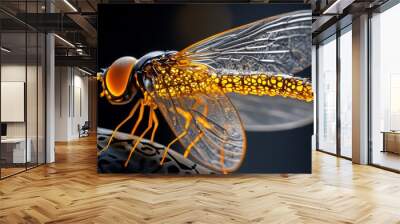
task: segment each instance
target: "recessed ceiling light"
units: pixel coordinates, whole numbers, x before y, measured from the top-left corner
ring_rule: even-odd
[[[91,73],[79,67],[78,66],[78,70],[79,70],[84,73],[90,76],[93,75]]]
[[[341,14],[343,13],[343,9],[347,8],[348,6],[352,4],[355,0],[336,0],[325,10],[324,11],[322,14],[326,15],[329,14]]]
[[[4,47],[1,47],[1,49],[0,47],[1,51],[8,53],[9,53],[12,51]]]
[[[62,37],[56,34],[53,35],[63,42],[69,46],[73,48],[75,48],[75,44],[74,46],[73,44]]]
[[[66,5],[68,5],[68,7],[72,9],[74,12],[78,12],[78,10],[67,0],[63,0]]]

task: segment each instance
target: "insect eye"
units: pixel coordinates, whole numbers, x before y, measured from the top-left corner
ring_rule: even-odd
[[[105,76],[105,84],[108,92],[112,98],[118,98],[124,96],[129,88],[129,83],[131,76],[132,71],[137,60],[132,57],[121,57],[114,62],[108,69]]]

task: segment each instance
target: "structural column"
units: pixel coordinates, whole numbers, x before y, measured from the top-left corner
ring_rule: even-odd
[[[50,163],[55,162],[55,147],[54,143],[55,127],[55,45],[54,34],[48,33],[46,36],[46,97],[46,163]],[[51,1],[46,1],[46,12],[54,12],[54,7]]]
[[[353,19],[352,28],[352,71],[353,75],[352,80],[352,93],[353,97],[352,102],[352,159],[354,163],[361,164],[368,164],[368,88],[368,15],[364,14]]]

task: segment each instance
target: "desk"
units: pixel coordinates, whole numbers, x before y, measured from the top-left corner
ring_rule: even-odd
[[[390,152],[400,154],[400,131],[385,131],[387,132],[382,132],[383,134],[383,152]]]
[[[25,138],[2,138],[1,141],[1,147],[2,152],[1,153],[2,159],[6,159],[6,163],[22,163],[31,162],[31,140],[29,137],[27,140],[28,143],[26,149],[26,153],[25,150]]]

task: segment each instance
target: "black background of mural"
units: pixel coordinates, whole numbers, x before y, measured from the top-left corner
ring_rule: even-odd
[[[267,17],[296,10],[310,9],[310,5],[300,4],[212,4],[197,4],[183,5],[163,4],[108,5],[99,5],[98,28],[98,69],[105,68],[118,58],[127,55],[139,58],[150,51],[159,50],[180,50],[198,41],[220,32]],[[238,172],[243,173],[311,173],[311,139],[313,124],[291,130],[271,132],[247,132],[248,148],[245,160]],[[112,106],[103,98],[99,98],[98,107],[98,127],[113,129],[126,117],[133,106],[135,99],[129,104],[121,106]],[[159,112],[160,125],[155,140],[165,145],[172,140],[174,136]],[[120,129],[124,132],[130,132],[134,122],[130,121]],[[311,69],[306,69],[300,76],[309,76]],[[143,122],[140,126],[138,134],[143,131],[147,122]],[[183,150],[175,144],[174,149],[178,151]],[[147,121],[146,115],[143,121]]]

